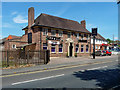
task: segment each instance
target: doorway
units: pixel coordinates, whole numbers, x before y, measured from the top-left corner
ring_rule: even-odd
[[[73,48],[72,43],[70,43],[69,50],[69,56],[72,57],[72,52]]]

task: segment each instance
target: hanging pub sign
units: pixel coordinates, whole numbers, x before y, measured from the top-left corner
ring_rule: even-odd
[[[47,39],[50,40],[60,40],[61,38],[60,37],[48,36],[47,35]]]
[[[92,28],[92,36],[97,36],[97,28]]]

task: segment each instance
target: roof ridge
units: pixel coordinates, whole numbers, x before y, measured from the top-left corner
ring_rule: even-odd
[[[51,15],[43,13],[40,14],[45,15],[58,18],[71,21],[76,22],[80,24],[78,21],[67,19],[56,16]],[[39,14],[38,18],[40,16]]]

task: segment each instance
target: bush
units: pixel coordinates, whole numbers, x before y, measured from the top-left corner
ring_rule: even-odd
[[[77,53],[75,53],[75,57],[77,57]]]

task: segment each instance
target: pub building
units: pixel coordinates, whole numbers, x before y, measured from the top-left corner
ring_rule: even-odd
[[[34,9],[32,6],[28,11],[28,26],[27,26],[21,30],[24,30],[25,32],[24,38],[29,41],[27,45],[23,45],[25,50],[50,50],[50,56],[53,57],[65,57],[66,55],[71,56],[75,56],[75,53],[77,53],[77,56],[88,55],[90,54],[90,34],[91,34],[86,28],[86,24],[85,20],[81,21],[81,23],[80,23],[76,21],[71,20],[62,18],[55,16],[50,15],[41,13],[34,21]],[[21,47],[20,45],[19,47]]]
[[[41,13],[35,20],[34,17],[34,8],[32,7],[28,9],[28,26],[27,26],[21,30],[24,30],[25,32],[25,34],[18,38],[19,39],[14,38],[7,40],[4,41],[5,49],[8,51],[7,45],[9,45],[9,47],[15,46],[15,48],[10,48],[9,50],[16,49],[18,49],[26,51],[31,50],[31,51],[38,50],[50,50],[50,56],[53,57],[66,57],[66,55],[71,57],[76,55],[77,53],[77,56],[83,56],[90,55],[91,50],[90,47],[90,41],[91,43],[90,37],[91,33],[86,29],[86,24],[85,20],[81,21],[80,23],[76,21],[71,20],[62,18],[60,17],[50,15]],[[11,45],[13,46],[10,46]]]

